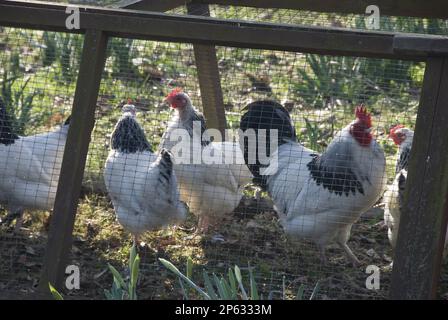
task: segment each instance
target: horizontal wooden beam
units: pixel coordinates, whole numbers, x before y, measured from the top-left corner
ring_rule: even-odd
[[[136,10],[153,11],[165,12],[176,8],[180,6],[185,5],[191,1],[189,0],[124,0],[114,5],[114,7],[119,8]]]
[[[0,25],[49,30],[84,33],[88,29],[96,29],[103,30],[110,35],[124,37],[154,40],[203,44],[300,52],[336,55],[363,56],[364,57],[404,59],[422,61],[426,59],[427,54],[422,52],[408,53],[398,53],[394,51],[394,33],[338,28],[314,27],[283,24],[248,22],[237,20],[223,20],[209,17],[189,16],[140,11],[80,6],[80,30],[66,30],[65,21],[67,17],[65,5],[15,1],[2,1],[0,5]]]
[[[411,55],[416,54],[427,54],[431,56],[448,56],[448,37],[440,36],[430,36],[424,37],[413,35],[398,35],[394,37],[394,51],[398,53],[409,54]]]
[[[429,2],[425,0],[415,0],[411,1],[407,0],[327,0],[194,0],[195,3],[201,3],[225,5],[241,6],[263,8],[278,8],[303,10],[320,12],[354,14],[365,14],[366,7],[370,5],[378,5],[381,15],[392,16],[405,16],[427,18],[437,18],[444,19],[448,18],[448,1],[444,0],[433,0]]]

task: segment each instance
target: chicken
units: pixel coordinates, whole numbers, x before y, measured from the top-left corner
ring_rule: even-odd
[[[408,161],[412,145],[413,137],[413,131],[401,125],[394,126],[396,127],[391,128],[389,136],[399,148],[395,171],[395,177],[393,183],[387,187],[384,197],[385,202],[384,221],[388,229],[388,238],[393,248],[395,248],[398,231],[398,227],[400,219],[400,213],[403,200],[405,185],[407,177]]]
[[[313,240],[319,248],[322,262],[327,263],[325,252],[326,246],[335,241],[345,252],[354,265],[358,265],[359,261],[347,244],[353,223],[381,197],[386,181],[385,168],[386,164],[384,153],[371,134],[371,117],[364,107],[357,107],[356,112],[356,119],[340,131],[321,155],[304,147],[296,141],[296,134],[290,115],[284,107],[274,101],[257,101],[246,106],[247,111],[241,119],[240,127],[246,134],[248,129],[253,129],[260,140],[260,129],[266,129],[267,150],[258,148],[258,154],[254,155],[255,147],[248,147],[255,141],[240,137],[240,141],[244,140],[243,146],[245,159],[255,177],[254,181],[267,190],[273,201],[280,223],[289,237],[293,239],[305,238]],[[271,135],[276,132],[271,130],[276,130],[279,139],[272,139]],[[278,147],[272,147],[272,143],[277,143]],[[263,157],[269,161],[261,161]]]
[[[116,125],[111,137],[111,150],[106,161],[104,173],[105,184],[109,195],[112,201],[119,223],[134,236],[134,245],[139,244],[139,237],[142,233],[164,227],[168,225],[182,222],[186,218],[187,212],[185,205],[180,201],[176,175],[173,169],[172,157],[169,151],[162,149],[158,155],[152,152],[150,144],[146,138],[143,130],[135,118],[136,112],[134,105],[126,104],[123,108],[123,114]]]
[[[9,211],[5,221],[11,221],[16,217],[16,232],[20,229],[24,209],[39,210],[52,210],[55,199],[66,140],[70,122],[69,116],[63,125],[51,132],[24,137],[16,135],[13,131],[12,123],[2,100],[0,98],[0,201]]]
[[[402,125],[397,125],[391,128],[389,136],[398,147],[398,154],[396,164],[396,175],[392,184],[388,186],[384,196],[385,202],[384,221],[388,229],[388,238],[393,249],[395,249],[398,233],[401,213],[401,209],[403,204],[405,186],[407,177],[409,156],[411,151],[414,133],[411,129],[407,128]],[[444,256],[446,257],[448,253],[448,229],[445,239],[445,247]]]
[[[192,212],[199,216],[198,231],[206,232],[210,226],[215,224],[236,208],[242,198],[244,186],[251,181],[252,175],[246,166],[238,143],[232,142],[210,142],[210,138],[207,134],[205,120],[202,114],[195,109],[188,95],[179,89],[175,89],[167,96],[166,100],[175,110],[175,114],[169,123],[167,129],[162,138],[161,147],[173,151],[176,172],[178,176],[182,201],[186,202]],[[180,143],[177,137],[182,137]]]

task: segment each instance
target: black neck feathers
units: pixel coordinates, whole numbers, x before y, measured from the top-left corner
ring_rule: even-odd
[[[147,151],[153,152],[152,151],[150,144],[146,138],[144,131],[141,127],[136,121],[133,116],[127,115],[121,118],[117,124],[111,138],[112,149],[117,150],[121,152],[128,153],[133,153]]]

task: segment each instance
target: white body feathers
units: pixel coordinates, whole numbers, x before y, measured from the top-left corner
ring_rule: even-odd
[[[173,152],[176,173],[178,178],[182,200],[186,202],[192,212],[198,215],[215,216],[222,216],[233,211],[238,205],[242,197],[244,186],[251,181],[252,175],[246,165],[239,144],[232,142],[213,142],[203,146],[200,139],[197,143],[187,132],[191,130],[193,136],[201,138],[201,124],[189,128],[190,123],[185,125],[177,113],[172,119],[162,139],[161,146]],[[189,156],[178,156],[178,151],[182,149],[184,153],[186,149],[191,151]],[[181,143],[175,138],[180,132],[184,132]],[[180,128],[184,131],[176,131]],[[217,159],[214,163],[212,159]]]
[[[0,144],[0,202],[4,204],[11,210],[26,209],[51,210],[54,204],[68,129],[69,125],[64,125],[52,132],[26,137],[21,137],[11,144],[7,145]]]
[[[161,158],[148,151],[133,153],[125,153],[114,150],[111,150],[107,159],[105,167],[104,176],[107,189],[117,215],[117,219],[124,228],[137,235],[144,232],[160,228],[170,224],[180,222],[184,220],[186,216],[186,208],[179,200],[179,193],[177,189],[177,181],[174,173],[168,182],[160,180],[161,171],[160,164]]]
[[[297,143],[293,142],[281,145],[275,155],[274,161],[278,161],[278,172],[268,178],[268,188],[280,217],[281,223],[288,235],[294,237],[311,239],[321,246],[333,241],[344,244],[348,240],[352,224],[356,221],[363,212],[367,210],[378,200],[382,193],[386,182],[384,152],[373,139],[368,147],[361,147],[350,134],[348,126],[336,135],[322,157],[326,155],[349,154],[351,159],[346,162],[339,162],[338,165],[344,169],[348,165],[362,185],[363,194],[358,191],[339,194],[330,191],[321,184],[317,184],[311,175],[308,165],[315,153]],[[327,164],[333,159],[326,159]]]

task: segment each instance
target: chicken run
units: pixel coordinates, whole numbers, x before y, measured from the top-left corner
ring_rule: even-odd
[[[203,108],[193,45],[112,37],[108,41],[107,55],[95,112],[95,125],[91,138],[76,217],[70,263],[80,268],[80,289],[62,291],[67,298],[103,299],[112,282],[108,263],[126,276],[127,262],[132,246],[136,247],[141,260],[137,290],[139,299],[183,299],[183,292],[178,279],[158,261],[165,258],[184,272],[187,260],[193,262],[193,280],[203,287],[202,272],[224,274],[236,265],[244,272],[253,272],[259,290],[267,297],[295,299],[300,288],[317,299],[387,299],[415,124],[425,64],[421,62],[335,56],[217,46],[216,51],[227,123],[226,137],[210,129]],[[0,299],[37,292],[68,131],[82,49],[83,35],[24,29],[0,26]],[[356,28],[363,28],[363,17],[352,15],[330,15],[279,9],[238,9],[210,5],[212,17]],[[447,34],[447,21],[391,18],[381,27],[385,30],[421,33]],[[366,266],[375,265],[381,274],[380,287],[373,290],[366,285]],[[445,259],[439,289],[439,298],[448,299],[448,271]],[[186,11],[179,9],[171,13],[185,15]],[[196,161],[195,155],[211,158]]]

